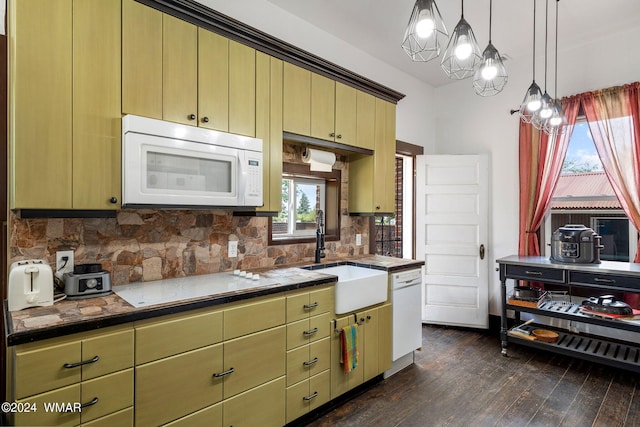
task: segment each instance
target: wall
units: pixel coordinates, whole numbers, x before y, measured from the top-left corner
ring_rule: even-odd
[[[435,117],[436,129],[436,151],[440,154],[464,154],[489,153],[491,161],[490,195],[490,237],[488,257],[492,260],[517,253],[518,235],[518,117],[509,113],[511,109],[518,108],[531,81],[531,59],[507,62],[509,81],[504,91],[494,97],[484,98],[475,95],[468,82],[463,81],[435,89],[435,101],[439,106]],[[580,46],[564,49],[560,46],[558,70],[558,96],[565,96],[640,80],[640,57],[635,54],[637,41],[640,37],[640,25],[634,29],[611,35],[607,38],[594,41],[586,41]],[[492,314],[499,314],[499,275],[491,267],[490,290],[490,310]],[[536,76],[543,76],[543,57],[535,62],[541,66],[536,72]]]
[[[115,285],[231,270],[236,268],[251,269],[303,262],[314,262],[315,243],[268,246],[267,228],[270,218],[235,216],[229,210],[193,211],[143,209],[145,210],[118,210],[116,218],[105,219],[71,218],[55,218],[21,219],[12,211],[10,219],[11,234],[10,247],[10,262],[26,259],[45,259],[50,265],[55,266],[55,252],[61,250],[74,250],[75,264],[97,262],[110,272]],[[339,258],[368,253],[369,236],[368,217],[348,217],[348,164],[346,156],[338,156],[334,169],[341,169],[341,224],[340,241],[325,242],[327,258]],[[292,163],[301,163],[301,147],[286,144],[283,151],[283,160]],[[227,252],[228,240],[238,240],[238,258],[229,258]],[[362,234],[362,245],[355,246],[355,233]]]

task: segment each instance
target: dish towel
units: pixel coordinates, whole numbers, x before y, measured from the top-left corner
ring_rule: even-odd
[[[341,356],[340,361],[343,365],[344,372],[349,373],[357,367],[358,363],[357,334],[358,336],[357,324],[353,324],[342,328],[340,335],[341,347]]]

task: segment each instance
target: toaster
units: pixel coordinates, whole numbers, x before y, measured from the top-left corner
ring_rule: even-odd
[[[67,299],[79,299],[106,295],[111,293],[111,284],[109,272],[102,270],[101,264],[81,264],[74,266],[73,273],[65,273],[63,276],[64,288],[64,292],[67,296]]]
[[[15,311],[30,307],[41,306],[49,306],[53,304],[53,275],[51,267],[42,260],[26,260],[12,263],[9,270],[8,291],[8,307],[9,311]]]

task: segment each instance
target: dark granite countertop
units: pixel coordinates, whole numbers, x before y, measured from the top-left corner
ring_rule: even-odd
[[[7,302],[4,303],[6,326],[5,337],[9,346],[70,334],[98,329],[139,320],[213,306],[246,299],[335,282],[336,276],[322,273],[322,268],[348,264],[394,272],[421,267],[425,263],[421,261],[378,256],[365,256],[346,260],[330,260],[321,264],[309,264],[279,268],[251,270],[260,274],[260,280],[241,289],[228,288],[211,295],[136,308],[115,293],[106,296],[76,300],[63,300],[51,306],[37,307],[11,312],[7,311]],[[206,275],[209,280],[221,280],[225,274],[228,280],[229,272]],[[200,280],[205,276],[191,276]],[[145,286],[144,282],[134,286]]]

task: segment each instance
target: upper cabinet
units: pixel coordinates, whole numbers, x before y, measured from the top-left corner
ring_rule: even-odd
[[[291,64],[285,62],[284,75],[284,130],[289,132],[353,146],[358,146],[356,131],[357,97],[360,91],[341,83]]]
[[[360,155],[350,155],[349,184],[349,213],[360,213],[389,214],[395,211],[395,149],[396,115],[395,104],[376,98],[374,102],[374,124],[373,128],[374,156]]]
[[[10,198],[10,209],[115,209],[120,196],[120,93],[121,21],[120,0],[14,0],[9,2],[9,102]]]
[[[256,132],[256,50],[251,48],[131,0],[124,0],[123,27],[122,106],[122,114],[133,114],[254,137]]]

